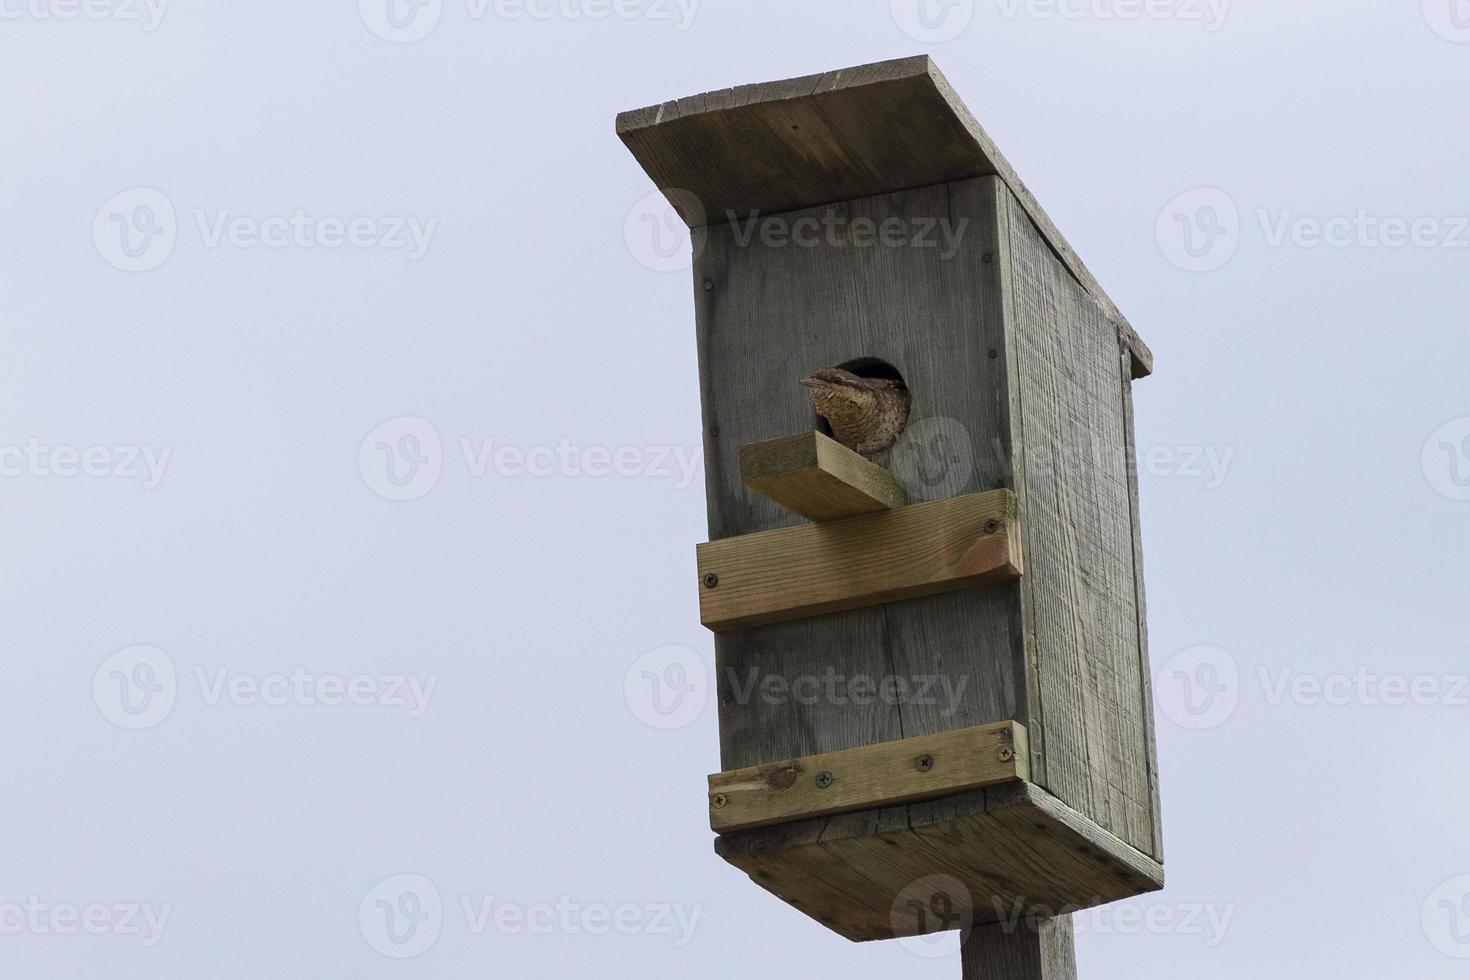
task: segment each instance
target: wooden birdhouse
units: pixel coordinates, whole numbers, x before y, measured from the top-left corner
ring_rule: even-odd
[[[692,229],[710,542],[697,548],[701,620],[715,635],[722,772],[708,778],[716,852],[770,892],[849,939],[870,941],[1002,920],[1020,909],[1051,916],[1160,889],[1163,870],[1137,500],[1130,382],[1151,372],[1150,354],[929,59],[921,57],[699,95],[620,115],[618,134]],[[821,367],[900,383],[910,398],[907,425],[892,448],[860,455],[836,440],[799,381]]]

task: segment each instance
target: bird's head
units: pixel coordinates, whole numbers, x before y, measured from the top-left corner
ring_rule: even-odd
[[[825,368],[814,371],[799,383],[809,390],[818,413],[830,419],[834,414],[843,415],[855,409],[862,409],[872,403],[878,391],[897,386],[896,382],[885,379],[863,378],[847,370],[839,368]]]

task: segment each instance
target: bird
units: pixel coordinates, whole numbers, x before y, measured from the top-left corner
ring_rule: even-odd
[[[911,396],[906,386],[900,381],[883,378],[866,378],[841,368],[822,368],[814,371],[800,382],[809,392],[818,414],[829,422],[834,436],[841,444],[861,454],[870,456],[891,448],[903,433],[909,418]]]

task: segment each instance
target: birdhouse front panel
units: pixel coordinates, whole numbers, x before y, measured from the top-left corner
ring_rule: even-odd
[[[682,100],[620,116],[620,134],[694,228],[694,282],[711,541],[698,554],[702,620],[715,632],[722,772],[709,779],[717,851],[768,890],[851,939],[874,939],[954,928],[958,922],[995,921],[1016,908],[1082,908],[1160,888],[1162,865],[1132,441],[1131,380],[1150,371],[1152,358],[925,57]]]

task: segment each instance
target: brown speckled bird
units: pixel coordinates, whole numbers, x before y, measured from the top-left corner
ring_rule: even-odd
[[[817,412],[830,423],[834,435],[840,443],[862,454],[871,455],[893,447],[908,422],[911,399],[908,390],[901,382],[880,378],[864,378],[841,368],[826,368],[815,371],[800,383],[809,390]]]

